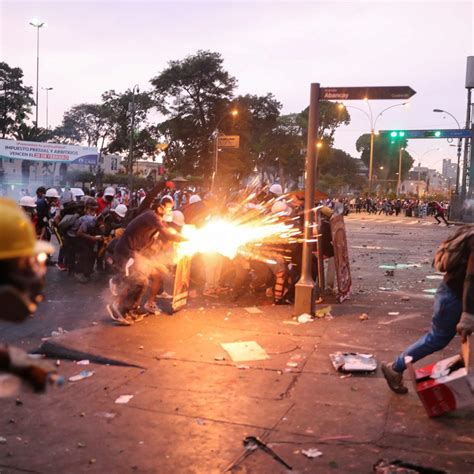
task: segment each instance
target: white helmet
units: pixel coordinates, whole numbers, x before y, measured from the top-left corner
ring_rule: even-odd
[[[289,215],[291,212],[291,210],[284,200],[279,200],[274,203],[270,211],[274,214],[282,213],[283,214]]]
[[[201,201],[201,199],[199,195],[195,194],[193,195],[189,198],[189,204],[191,204]]]
[[[271,185],[269,189],[269,192],[279,196],[283,194],[282,186],[280,184],[276,183],[275,183]]]
[[[23,207],[36,208],[37,206],[34,198],[30,196],[23,196],[20,200],[19,204]]]
[[[46,192],[45,197],[48,198],[55,198],[59,199],[59,195],[57,190],[54,188],[49,188]]]
[[[119,216],[122,218],[124,218],[127,212],[127,206],[123,204],[119,204],[113,211]]]
[[[172,213],[172,222],[178,226],[182,227],[183,226],[185,225],[185,219],[184,215],[181,211],[177,210],[174,210]]]
[[[116,193],[115,194],[115,189],[112,187],[106,187],[103,194],[104,198],[106,196],[110,196],[114,197]]]

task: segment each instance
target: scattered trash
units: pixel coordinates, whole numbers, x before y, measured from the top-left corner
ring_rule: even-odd
[[[295,321],[283,321],[283,324],[292,325],[299,325],[299,322]]]
[[[42,359],[45,357],[43,354],[27,354],[28,358],[31,359],[37,360]]]
[[[225,359],[225,357],[223,356],[215,356],[214,359],[216,361],[224,361]]]
[[[383,269],[387,269],[392,270],[399,269],[418,268],[419,266],[419,264],[396,264],[392,265],[379,265],[379,268]]]
[[[443,276],[441,275],[428,275],[427,274],[426,279],[433,280],[442,280],[443,278]]]
[[[391,316],[397,316],[401,313],[397,312],[388,312],[388,315]]]
[[[422,466],[399,460],[397,460],[390,462],[381,458],[373,467],[373,473],[378,474],[415,474],[419,473],[442,474],[447,474],[447,471]]]
[[[332,307],[333,306],[328,306],[321,308],[317,309],[315,314],[316,316],[316,317],[320,318],[331,315]]]
[[[61,364],[61,361],[59,359],[57,360],[56,360],[55,364],[58,368]]]
[[[81,371],[78,375],[72,376],[67,379],[71,382],[74,382],[79,381],[83,379],[91,377],[95,373],[92,371]]]
[[[97,459],[93,458],[89,460],[89,464],[95,464],[96,460]]]
[[[233,362],[238,362],[260,360],[264,360],[269,359],[269,357],[265,350],[255,341],[244,341],[246,342],[224,343],[221,344],[222,347],[230,356]]]
[[[375,371],[377,368],[377,363],[372,354],[341,352],[337,352],[329,355],[331,362],[336,370],[344,372],[366,372]]]
[[[294,362],[287,362],[287,367],[295,368],[298,367],[298,363]]]
[[[98,322],[94,322],[96,321],[92,322],[93,327],[94,326],[97,326],[98,324]]]
[[[381,291],[393,291],[393,288],[385,287],[379,287],[378,289]]]
[[[126,404],[135,396],[131,395],[120,395],[115,401],[116,404]]]
[[[316,458],[322,456],[323,453],[317,449],[315,448],[310,448],[306,450],[302,450],[301,453],[305,456],[309,458]]]
[[[359,320],[362,321],[364,321],[369,320],[369,316],[365,313],[363,313],[359,316]]]
[[[99,412],[95,414],[95,416],[102,417],[108,419],[112,419],[116,417],[116,413],[108,412]]]
[[[287,468],[287,469],[292,470],[292,467],[288,464],[268,446],[258,438],[253,436],[247,436],[243,441],[244,448],[248,451],[255,451],[256,449],[260,449],[271,456],[276,460]]]
[[[81,412],[79,416],[81,417],[85,417],[85,413],[83,412]]]
[[[349,374],[343,375],[338,378],[343,379],[347,378],[352,377],[352,375],[350,372]]]
[[[314,320],[312,316],[310,314],[306,313],[305,313],[298,316],[297,321],[300,323],[306,323],[311,322]]]
[[[402,296],[401,299],[401,301],[410,301],[410,297],[408,296]]]
[[[57,327],[59,328],[55,331],[52,331],[51,334],[52,337],[57,337],[62,335],[68,332],[61,327]]]
[[[245,309],[248,313],[253,314],[258,314],[263,313],[259,308],[255,307],[246,307]]]
[[[77,360],[77,365],[89,365],[90,363],[90,361],[86,359],[78,361]]]
[[[86,447],[85,443],[79,442],[77,444],[78,449],[79,448],[84,448]]]
[[[0,444],[5,444],[7,443],[7,439],[4,437],[0,437]]]
[[[17,398],[15,401],[16,406],[20,406],[23,405],[23,401],[21,399]]]
[[[176,353],[174,352],[167,352],[163,353],[160,357],[161,358],[167,359],[168,358],[172,358],[174,357]]]
[[[424,289],[423,292],[426,293],[431,294],[435,294],[437,290],[436,288],[432,288],[428,289]]]
[[[250,368],[250,366],[246,365],[238,365],[237,368],[241,370],[251,369]]]
[[[204,420],[200,419],[198,419],[197,418],[196,423],[201,426],[206,424]]]
[[[144,347],[142,344],[140,347],[139,345],[139,350],[143,350],[144,348]]]
[[[386,270],[385,272],[385,276],[389,277],[393,277],[394,275],[394,270]]]

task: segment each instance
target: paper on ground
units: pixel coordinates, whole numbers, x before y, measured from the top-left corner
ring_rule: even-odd
[[[248,313],[253,314],[258,314],[263,313],[259,308],[255,307],[246,307],[245,309]]]
[[[127,404],[133,397],[133,395],[120,395],[115,401],[116,404]]]
[[[270,359],[266,352],[257,342],[253,341],[244,341],[246,342],[224,343],[221,344],[222,348],[226,351],[234,362],[250,361],[259,360],[263,360]]]

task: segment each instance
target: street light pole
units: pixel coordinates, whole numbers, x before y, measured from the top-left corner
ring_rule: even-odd
[[[47,87],[42,89],[46,91],[46,130],[50,129],[49,128],[49,91],[53,90],[53,87]]]
[[[317,159],[317,150],[316,146],[319,116],[319,103],[320,83],[311,83],[308,129],[305,190],[304,215],[304,223],[303,246],[301,276],[296,284],[295,291],[295,314],[301,314],[305,313],[313,315],[314,311],[315,298],[314,291],[315,286],[311,271],[312,262],[313,244],[311,240],[312,223],[314,219],[315,191]]]
[[[459,185],[460,169],[460,165],[462,146],[462,139],[460,138],[458,139],[457,154],[457,162],[456,181],[456,185],[455,192],[457,196],[459,193]],[[440,113],[444,113],[448,115],[454,119],[458,127],[458,129],[462,129],[459,122],[454,115],[447,111],[440,109],[433,109],[433,112]]]
[[[38,20],[32,20],[29,24],[37,29],[37,60],[36,83],[36,112],[35,117],[36,115],[35,124],[36,128],[38,128],[38,119],[39,97],[39,34],[40,28],[44,26],[46,24],[45,23]]]
[[[132,100],[131,105],[129,102],[129,111],[131,114],[131,121],[130,138],[129,147],[128,168],[128,172],[131,176],[133,173],[133,148],[134,144],[133,139],[134,132],[135,116],[135,94],[139,92],[139,87],[136,83],[132,90]]]
[[[397,193],[397,198],[399,198],[400,194],[401,181],[402,165],[402,157],[404,149],[403,147],[400,147],[399,152],[399,170],[398,174]]]

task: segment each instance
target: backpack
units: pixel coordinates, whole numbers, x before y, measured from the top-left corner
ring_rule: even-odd
[[[433,266],[440,272],[452,272],[456,270],[461,266],[466,264],[469,256],[468,245],[469,239],[474,236],[474,225],[467,225],[462,227],[440,245],[434,257]]]

